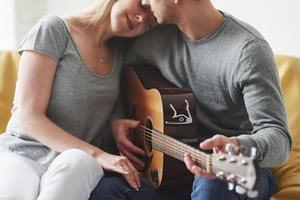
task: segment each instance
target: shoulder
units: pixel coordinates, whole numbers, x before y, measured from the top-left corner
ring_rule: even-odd
[[[220,41],[227,44],[227,46],[235,52],[235,55],[240,54],[240,57],[252,57],[257,59],[266,57],[271,58],[273,57],[271,48],[267,40],[263,37],[261,33],[252,26],[247,23],[240,20],[224,12],[225,20],[225,24],[222,31],[220,33],[219,37]],[[228,51],[231,52],[233,51]]]
[[[38,22],[38,23],[46,25],[53,27],[65,26],[64,25],[64,23],[62,18],[58,16],[54,15],[46,15],[42,17]]]
[[[65,49],[69,39],[68,36],[68,32],[63,20],[57,16],[51,15],[46,15],[39,20],[33,28],[29,31],[21,42],[18,50],[20,54],[26,50],[36,51],[47,55],[54,58],[56,60],[60,59]]]
[[[29,32],[26,37],[32,37],[37,39],[38,40],[56,40],[52,42],[64,41],[66,41],[68,37],[68,30],[63,19],[57,16],[53,15],[47,15],[43,17],[36,23],[36,24]]]
[[[149,32],[144,33],[144,35],[150,35],[165,34],[171,34],[177,31],[178,29],[176,25],[172,24],[173,25],[159,25],[148,31]]]
[[[46,15],[39,20],[36,25],[36,28],[49,31],[54,31],[58,33],[65,33],[67,30],[64,22],[63,19],[55,15]]]
[[[160,25],[156,27],[137,37],[132,39],[132,41],[129,46],[130,46],[130,51],[132,51],[141,54],[148,54],[155,55],[159,52],[161,52],[165,51],[174,45],[174,41],[175,41],[178,34],[180,34],[180,30],[174,25]]]
[[[146,32],[140,36],[137,37],[136,40],[141,42],[143,41],[149,43],[153,43],[151,42],[156,41],[156,43],[159,41],[164,41],[164,43],[168,41],[173,39],[176,34],[176,33],[180,32],[176,25],[159,25],[158,26]]]
[[[233,51],[238,52],[243,51],[247,48],[257,45],[259,46],[259,43],[262,43],[264,45],[268,45],[267,41],[265,39],[259,31],[257,30],[252,26],[247,23],[240,20],[227,13],[224,13],[224,21],[222,25],[220,27],[215,35],[214,41],[218,42],[219,43],[226,44],[226,47],[230,49],[229,53]]]
[[[258,39],[265,40],[265,39],[259,31],[251,25],[243,21],[236,18],[229,14],[225,13],[224,12],[225,20],[228,21],[227,26],[228,28],[232,29],[232,32],[236,32],[235,33],[240,35],[240,37],[243,36],[245,37],[254,39],[254,38]]]

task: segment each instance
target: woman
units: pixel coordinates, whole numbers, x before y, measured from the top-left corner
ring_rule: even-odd
[[[139,0],[99,0],[95,6],[77,15],[64,18],[60,18],[56,16],[47,16],[41,19],[37,24],[27,35],[22,42],[19,50],[21,57],[19,68],[19,73],[12,115],[5,134],[0,137],[0,199],[18,199],[23,200],[44,199],[85,200],[89,198],[91,192],[103,175],[103,170],[121,173],[133,188],[137,189],[140,185],[137,171],[127,158],[106,153],[97,147],[101,134],[115,117],[110,117],[119,94],[119,81],[122,62],[122,50],[112,38],[116,36],[132,37],[140,34],[152,27],[154,22],[151,12],[141,5]],[[127,120],[119,120],[114,125],[113,130],[127,130],[131,127],[136,127],[138,122]]]

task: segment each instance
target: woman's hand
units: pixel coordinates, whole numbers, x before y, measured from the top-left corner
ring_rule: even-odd
[[[121,119],[119,120],[115,120],[112,124],[112,133],[118,149],[122,155],[126,156],[133,164],[138,170],[142,170],[144,168],[145,164],[141,159],[139,159],[137,155],[144,156],[145,152],[141,149],[132,143],[130,136],[131,129],[136,128],[138,127],[139,123],[139,121],[125,119]]]
[[[123,175],[126,180],[129,184],[132,187],[136,190],[138,190],[141,185],[140,184],[139,172],[136,169],[126,157],[113,155],[105,152],[101,152],[96,158],[97,161],[105,170],[110,171],[117,172]]]

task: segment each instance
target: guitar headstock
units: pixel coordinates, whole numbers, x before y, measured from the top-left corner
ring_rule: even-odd
[[[255,197],[258,193],[254,190],[257,179],[257,165],[255,161],[256,153],[256,148],[251,149],[252,155],[249,157],[243,155],[242,153],[236,154],[230,150],[226,153],[219,152],[211,155],[212,157],[212,172],[220,179],[222,179],[228,182],[228,189],[231,190],[235,189],[238,193],[243,194],[247,192],[249,197]]]

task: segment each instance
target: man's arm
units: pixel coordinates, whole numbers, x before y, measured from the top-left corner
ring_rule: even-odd
[[[249,150],[253,147],[257,147],[258,159],[261,167],[274,167],[285,163],[288,157],[291,147],[291,138],[288,131],[286,113],[283,102],[278,73],[276,67],[273,54],[267,42],[263,40],[254,40],[244,46],[240,59],[240,64],[236,71],[235,78],[236,89],[241,91],[249,118],[253,126],[253,130],[251,135],[241,135],[237,137],[238,143],[246,148],[246,155],[250,154]]]

